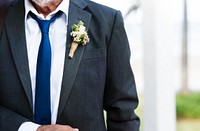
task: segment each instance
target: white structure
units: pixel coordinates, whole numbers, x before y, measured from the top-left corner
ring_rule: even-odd
[[[142,3],[143,15],[144,51],[144,113],[143,111],[144,121],[143,125],[144,127],[144,131],[176,131],[176,124],[175,101],[175,92],[173,80],[173,61],[172,57],[173,49],[173,42],[171,41],[173,36],[173,30],[172,32],[173,25],[172,18],[172,13],[170,8],[173,8],[172,3],[173,5],[173,0],[143,0]]]

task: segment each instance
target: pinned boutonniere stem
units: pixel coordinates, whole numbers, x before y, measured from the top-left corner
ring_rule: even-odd
[[[70,46],[69,58],[72,59],[76,50],[79,44],[80,45],[84,45],[82,46],[87,45],[85,44],[89,42],[89,38],[87,33],[86,31],[86,27],[85,27],[83,22],[81,21],[79,21],[78,24],[74,24],[72,27],[72,31],[70,35],[73,37],[73,41],[71,45]]]

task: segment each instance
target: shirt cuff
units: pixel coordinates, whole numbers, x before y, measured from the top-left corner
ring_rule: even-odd
[[[22,123],[18,130],[19,131],[36,131],[37,129],[40,125],[36,124],[32,122],[25,122],[23,123]]]

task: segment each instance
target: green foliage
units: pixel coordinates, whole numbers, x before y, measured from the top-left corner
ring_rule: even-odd
[[[72,25],[72,31],[78,32],[80,28],[80,26],[84,26],[84,23],[81,21],[80,20],[76,26],[76,24]]]
[[[177,117],[178,119],[183,118],[200,118],[200,93],[191,93],[188,95],[177,94],[176,99],[176,107]]]

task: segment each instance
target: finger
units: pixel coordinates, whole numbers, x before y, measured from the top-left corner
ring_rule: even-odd
[[[40,126],[37,130],[38,131],[53,131],[57,130],[62,131],[79,131],[79,129],[75,128],[70,127],[72,126],[64,125],[42,125],[44,126]]]

